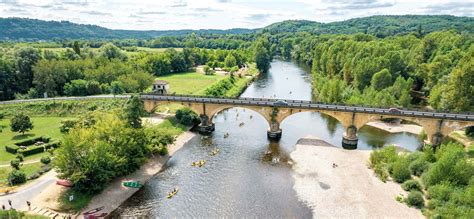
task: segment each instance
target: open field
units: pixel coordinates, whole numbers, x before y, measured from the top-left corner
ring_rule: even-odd
[[[209,86],[226,77],[219,75],[205,75],[194,72],[187,72],[183,73],[179,73],[161,76],[156,79],[164,80],[168,82],[170,87],[170,92],[173,93],[187,95],[204,95],[205,89]]]
[[[59,129],[60,124],[61,120],[66,119],[66,117],[32,117],[31,119],[34,126],[33,130],[32,130],[24,135],[14,132],[10,131],[10,123],[9,119],[3,119],[0,124],[3,128],[0,134],[0,165],[5,164],[9,164],[10,160],[14,159],[17,156],[12,154],[5,151],[4,146],[12,144],[17,141],[27,138],[31,137],[44,135],[48,135],[56,139],[61,139],[62,135]],[[46,153],[42,153],[29,156],[25,157],[25,161],[30,160],[37,160]]]

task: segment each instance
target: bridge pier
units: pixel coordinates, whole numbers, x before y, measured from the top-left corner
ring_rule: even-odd
[[[200,117],[201,122],[198,126],[198,131],[200,134],[207,135],[211,134],[215,129],[215,124],[210,121],[208,116],[204,114],[203,113]]]
[[[441,132],[437,132],[431,137],[430,142],[433,147],[435,147],[439,146],[442,142],[444,136],[443,136]]]
[[[272,140],[278,140],[280,139],[282,135],[282,131],[280,127],[279,128],[279,123],[275,121],[276,122],[271,122],[270,127],[270,128],[267,132],[267,137]]]
[[[347,128],[345,133],[344,133],[342,141],[342,145],[344,149],[357,149],[358,138],[357,135],[357,128],[353,125],[352,125]]]

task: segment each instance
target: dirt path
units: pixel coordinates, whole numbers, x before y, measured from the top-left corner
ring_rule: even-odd
[[[395,197],[400,194],[406,194],[397,183],[390,182],[384,183],[378,179],[366,165],[371,151],[347,150],[330,146],[325,142],[314,138],[309,138],[313,140],[305,141],[299,141],[300,143],[296,145],[296,150],[291,153],[291,157],[295,163],[293,167],[294,171],[293,176],[295,180],[294,188],[300,200],[308,204],[313,211],[313,218],[424,218],[419,209],[412,208],[396,201]],[[339,166],[333,168],[332,166],[333,162]]]

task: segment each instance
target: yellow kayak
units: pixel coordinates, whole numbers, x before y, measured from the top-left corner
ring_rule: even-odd
[[[173,191],[168,194],[167,198],[169,199],[173,197],[175,195],[176,195],[179,189],[177,186]]]
[[[213,156],[217,155],[220,151],[220,149],[218,148],[214,149],[210,154],[212,156]]]

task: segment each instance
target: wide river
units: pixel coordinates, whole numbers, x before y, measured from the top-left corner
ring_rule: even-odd
[[[166,169],[155,176],[139,191],[116,210],[113,215],[122,216],[173,218],[214,218],[219,217],[256,218],[308,218],[312,216],[311,210],[303,202],[299,201],[293,188],[292,168],[289,156],[297,140],[308,135],[313,135],[340,147],[344,130],[339,122],[333,118],[317,113],[304,112],[293,115],[284,120],[281,125],[283,132],[281,140],[277,143],[267,140],[266,132],[269,126],[264,118],[256,112],[239,108],[233,108],[220,112],[214,119],[216,130],[210,137],[198,136],[192,139],[173,155],[166,165]],[[311,76],[305,69],[291,62],[275,60],[271,65],[269,72],[260,76],[241,96],[307,100],[312,100]],[[366,150],[391,144],[396,144],[411,150],[415,149],[421,144],[415,135],[407,134],[390,134],[365,125],[359,132],[358,149]],[[191,162],[206,158],[207,162],[202,168],[191,167]],[[180,187],[179,193],[171,199],[166,199],[166,194],[175,187]],[[220,148],[220,153],[214,157],[208,154],[215,148]],[[228,138],[223,137],[225,133],[230,133]],[[239,126],[242,121],[245,125]]]

